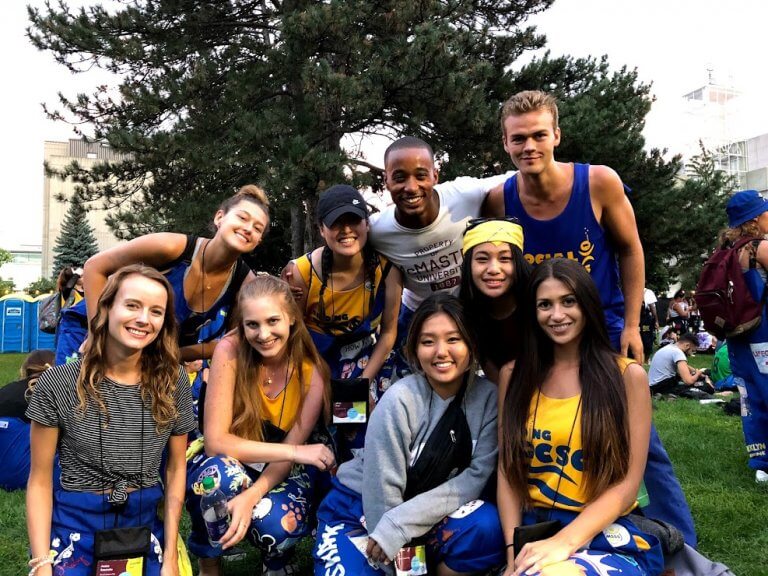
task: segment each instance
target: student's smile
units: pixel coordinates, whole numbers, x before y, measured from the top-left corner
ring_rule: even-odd
[[[422,226],[428,224],[436,217],[439,206],[434,190],[434,186],[439,179],[431,155],[427,150],[419,148],[406,148],[391,151],[387,158],[385,175],[386,184],[396,208],[397,220],[405,220],[408,225],[418,220]]]

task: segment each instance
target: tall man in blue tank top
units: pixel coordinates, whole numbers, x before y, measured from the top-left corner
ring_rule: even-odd
[[[557,162],[553,154],[561,139],[555,98],[541,91],[524,91],[506,101],[502,110],[503,145],[519,172],[491,191],[486,204],[486,211],[496,216],[505,214],[519,219],[525,233],[525,257],[533,266],[550,257],[564,257],[578,261],[589,271],[599,290],[604,307],[609,334],[615,348],[625,355],[629,352],[637,359],[644,358],[639,326],[639,317],[645,281],[643,252],[632,207],[627,197],[621,180],[614,170],[605,166]],[[651,503],[645,510],[646,515],[670,522],[682,531],[689,546],[696,546],[696,535],[690,511],[669,459],[654,428],[652,432],[645,477]]]

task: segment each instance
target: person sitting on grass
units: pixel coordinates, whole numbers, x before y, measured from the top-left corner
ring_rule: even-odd
[[[477,375],[475,340],[464,307],[456,297],[441,292],[428,297],[414,312],[407,338],[406,353],[415,373],[396,382],[386,393],[371,416],[363,454],[340,466],[331,490],[318,509],[318,535],[313,554],[316,576],[333,574],[364,575],[391,574],[388,566],[403,548],[416,547],[415,539],[424,538],[426,561],[432,575],[480,574],[503,561],[503,547],[497,511],[492,504],[477,500],[496,467],[496,385]]]
[[[639,529],[627,515],[635,508],[648,450],[651,424],[651,407],[645,371],[639,364],[614,352],[608,335],[598,289],[583,266],[572,260],[558,258],[546,260],[535,269],[529,283],[528,299],[536,304],[526,312],[521,359],[502,367],[499,390],[499,428],[498,505],[505,539],[507,562],[504,576],[572,575],[591,576],[656,576],[664,569],[660,541]],[[549,521],[547,533],[520,543],[515,536]]]
[[[241,318],[236,330],[224,337],[214,351],[205,405],[204,452],[190,458],[187,475],[188,490],[186,503],[192,522],[188,550],[198,557],[201,576],[220,575],[222,553],[246,538],[263,550],[264,576],[298,574],[293,560],[295,544],[312,530],[308,517],[319,470],[328,471],[336,465],[333,453],[323,443],[305,444],[322,413],[327,411],[328,370],[315,348],[287,283],[273,276],[261,275],[241,288],[238,301]],[[210,543],[200,507],[203,480],[210,477],[229,500],[230,526],[217,545]]]
[[[365,378],[369,381],[368,414],[372,411],[377,401],[389,386],[392,373],[392,362],[385,363],[390,356],[397,336],[397,323],[402,292],[402,276],[400,270],[374,251],[368,240],[369,226],[367,204],[358,190],[348,185],[333,185],[320,195],[317,205],[318,226],[325,245],[289,262],[283,274],[295,293],[301,293],[296,299],[316,348],[330,368],[331,379]],[[352,449],[362,448],[365,434],[365,424],[347,424],[336,432],[341,460],[349,459]]]
[[[690,367],[686,359],[697,350],[699,343],[697,336],[690,332],[682,335],[677,342],[671,343],[658,350],[654,355],[651,361],[649,371],[649,380],[651,394],[670,394],[688,396],[692,387],[698,389],[707,394],[714,392],[709,376],[702,370]]]
[[[6,385],[0,389],[0,463],[0,488],[9,491],[26,488],[30,470],[30,421],[25,414],[31,392],[40,375],[54,364],[54,351],[41,349],[32,351],[26,356],[20,369],[21,379]]]

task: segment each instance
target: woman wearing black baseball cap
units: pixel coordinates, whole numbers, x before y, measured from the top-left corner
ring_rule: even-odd
[[[326,245],[290,262],[284,270],[284,276],[300,296],[297,301],[314,342],[331,369],[333,379],[368,378],[370,385],[368,407],[370,412],[380,396],[390,384],[391,367],[387,361],[395,342],[402,289],[402,277],[400,271],[375,251],[368,242],[369,225],[367,204],[358,190],[348,185],[333,185],[319,196],[316,212],[319,228]],[[363,447],[364,428],[347,426],[341,442],[339,460],[343,461],[352,455],[345,449]]]

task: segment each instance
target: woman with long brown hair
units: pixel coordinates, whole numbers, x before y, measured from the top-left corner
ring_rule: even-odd
[[[264,574],[294,574],[292,555],[295,544],[310,531],[308,516],[316,470],[328,471],[335,465],[334,454],[323,444],[305,444],[322,413],[328,409],[328,370],[315,348],[287,283],[273,276],[259,276],[240,290],[238,302],[241,317],[235,330],[220,341],[214,353],[206,399],[204,428],[205,452],[194,457],[189,464],[187,507],[193,521],[188,547],[200,560],[200,576],[220,574],[222,549],[230,548],[246,537],[263,550]],[[200,508],[200,498],[205,478],[211,478],[228,499],[230,526],[217,543],[210,543]]]
[[[239,191],[222,202],[212,219],[215,232],[213,238],[167,232],[144,235],[99,253],[89,259],[84,266],[83,281],[88,319],[94,316],[97,302],[109,275],[124,265],[142,263],[160,270],[171,284],[175,298],[174,312],[178,323],[178,339],[183,361],[210,359],[216,340],[222,337],[229,327],[231,312],[240,286],[254,277],[242,256],[251,252],[259,245],[269,225],[269,200],[261,188],[252,184],[241,187]],[[64,363],[65,359],[77,354],[78,348],[86,337],[86,304],[81,303],[63,312],[60,330],[61,336],[57,346],[57,364]]]
[[[177,538],[184,493],[186,435],[195,427],[188,378],[179,364],[172,288],[166,279],[154,269],[139,264],[118,269],[109,279],[99,299],[81,360],[45,371],[35,385],[26,415],[32,420],[31,435],[32,459],[27,494],[27,519],[32,557],[30,565],[35,575],[91,576],[99,559],[97,543],[103,530],[145,527],[146,547],[135,552],[149,575],[178,573]],[[58,451],[61,469],[60,487],[52,485],[53,459]],[[160,461],[167,446],[164,483],[160,482]],[[159,502],[164,501],[162,520],[157,511]]]
[[[577,566],[588,576],[615,574],[648,576],[660,573],[663,567],[660,545],[654,537],[641,533],[625,516],[635,505],[648,451],[651,421],[651,408],[647,377],[641,366],[614,353],[607,333],[600,297],[590,276],[579,263],[564,259],[549,259],[537,267],[531,278],[528,298],[535,303],[528,313],[520,360],[506,365],[500,373],[500,403],[498,505],[506,542],[508,565],[504,575],[563,574]],[[521,539],[528,525],[549,521],[546,534],[515,549],[515,532]]]

